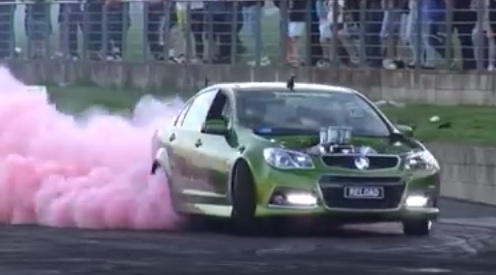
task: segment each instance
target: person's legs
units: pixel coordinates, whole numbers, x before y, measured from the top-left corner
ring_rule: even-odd
[[[103,38],[103,7],[102,3],[98,2],[91,2],[87,4],[86,12],[88,13],[88,33],[87,37],[88,41],[87,44],[88,50],[90,54],[90,59],[100,59],[100,51],[102,50]]]
[[[109,40],[107,43],[107,54],[115,58],[120,59],[122,58],[123,42],[123,34],[124,30],[123,19],[124,14],[123,11],[123,3],[116,3],[113,7],[108,9],[107,36],[108,34]]]
[[[79,26],[82,20],[82,12],[79,6],[75,4],[70,4],[70,8],[68,18],[69,16],[69,21],[67,29],[68,44],[68,48],[69,54],[71,58],[75,59],[79,58],[78,47],[79,42],[78,38],[78,34]]]
[[[232,15],[227,14],[218,14],[214,15],[214,22],[215,20],[214,31],[215,35],[219,37],[218,57],[217,62],[222,63],[229,63],[231,57],[232,43],[232,28],[233,26],[231,21]]]
[[[162,16],[164,12],[164,5],[158,4],[148,5],[146,12],[147,21],[146,28],[147,42],[150,53],[153,59],[158,60],[165,60],[164,54],[164,50],[160,44],[160,32],[161,22]]]
[[[382,27],[383,15],[384,12],[380,10],[369,10],[366,12],[365,33],[365,49],[368,64],[373,67],[382,67],[381,40],[380,36]]]
[[[203,36],[205,29],[205,9],[195,9],[191,11],[191,19],[190,26],[192,34],[194,41],[196,58],[199,60],[204,60],[204,45]]]
[[[381,28],[381,36],[384,53],[385,59],[384,57],[383,64],[384,68],[391,69],[395,69],[396,65],[394,64],[394,60],[396,53],[395,49],[396,35],[395,31],[396,25],[396,12],[391,9],[384,12],[383,20]]]
[[[359,30],[358,31],[358,26],[350,24],[345,24],[343,28],[339,30],[337,34],[341,44],[349,57],[349,65],[355,65],[359,63],[358,56],[359,55],[357,50],[355,46],[353,45],[352,40],[353,38],[358,36]]]
[[[470,22],[454,22],[454,27],[457,31],[460,43],[463,63],[463,70],[471,70],[476,69],[476,64],[473,47],[474,48],[472,40],[472,31],[474,28],[474,24]]]
[[[436,43],[436,39],[431,38],[433,32],[435,32],[436,28],[436,27],[435,23],[429,20],[428,20],[424,22],[426,23],[422,23],[422,39],[423,47],[425,50],[425,62],[422,67],[430,68],[434,68],[436,64],[436,50],[435,46],[439,46],[440,44],[441,43]]]
[[[289,22],[288,27],[288,39],[287,58],[287,62],[291,64],[298,65],[302,62],[301,61],[299,54],[298,42],[303,32],[304,26],[305,28],[305,23],[303,22]]]
[[[264,49],[263,37],[261,34],[262,29],[257,28],[258,24],[256,20],[261,21],[263,16],[263,10],[261,5],[258,2],[256,5],[244,7],[243,10],[244,27],[249,41],[249,44],[252,50],[255,60],[256,58],[255,53],[258,47],[260,58],[260,66],[269,65],[270,61],[265,54]],[[256,61],[250,61],[249,64],[252,65],[256,65]]]
[[[482,24],[477,23],[472,33],[472,39],[474,46],[474,55],[478,66],[480,65],[481,68],[488,68],[489,62],[488,63],[489,53],[489,48],[488,33]]]
[[[327,20],[322,20],[319,26],[320,44],[322,48],[323,56],[323,60],[324,58],[325,62],[329,62],[332,58],[331,53],[331,36],[332,38],[331,29],[331,23]],[[318,65],[322,63],[317,64]]]
[[[424,50],[422,37],[421,33],[419,36],[419,31],[422,32],[421,30],[422,26],[418,25],[421,23],[418,20],[418,11],[416,6],[413,6],[408,14],[407,19],[405,34],[406,40],[411,53],[411,60],[407,66],[413,67],[418,61],[421,66],[424,62]]]
[[[14,36],[15,38],[14,25],[14,15],[16,6],[8,4],[6,5],[1,5],[0,8],[0,59],[9,58],[14,53],[15,43]]]
[[[233,18],[234,20],[234,14],[236,14],[235,31],[234,39],[236,39],[237,53],[238,54],[243,54],[247,52],[246,48],[243,44],[243,42],[240,37],[240,34],[244,26],[244,18],[243,7],[241,4],[237,3],[233,3],[231,6],[230,10],[232,10],[232,12],[228,11],[228,13],[232,13]]]
[[[488,24],[489,56],[489,61],[488,70],[492,71],[495,69],[496,48],[496,4],[494,1],[490,1],[490,3],[488,11]]]

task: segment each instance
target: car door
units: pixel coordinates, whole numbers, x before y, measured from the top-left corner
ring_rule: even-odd
[[[203,195],[208,196],[208,203],[215,204],[228,204],[228,185],[230,168],[235,160],[239,155],[238,145],[235,135],[229,135],[225,136],[200,133],[198,142],[202,144],[196,148],[195,158],[196,158],[194,170],[202,171],[202,174],[207,175],[208,185],[202,191]],[[226,119],[229,128],[232,128],[232,102],[227,93],[220,91],[214,100],[207,116],[207,119]]]
[[[203,123],[206,117],[211,104],[217,93],[217,89],[209,89],[201,92],[193,99],[190,106],[186,111],[181,121],[178,121],[176,126],[171,133],[173,136],[173,141],[170,142],[173,149],[174,161],[176,165],[174,175],[174,187],[175,191],[187,196],[193,196],[203,189],[206,184],[205,176],[195,168],[197,159],[195,155],[197,151],[197,143]]]
[[[174,122],[172,127],[165,128],[164,130],[158,132],[158,136],[160,141],[159,147],[155,153],[159,155],[160,160],[166,171],[171,185],[175,188],[177,183],[181,181],[182,162],[181,153],[183,150],[183,144],[178,141],[186,139],[180,128],[183,123],[184,118],[191,105],[194,100],[190,100],[184,104],[183,109],[179,113]],[[165,149],[165,154],[161,153],[160,149]]]

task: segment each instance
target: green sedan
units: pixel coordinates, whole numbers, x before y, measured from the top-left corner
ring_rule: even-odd
[[[261,220],[276,220],[299,217],[321,219],[339,224],[356,223],[402,222],[404,234],[419,236],[428,235],[439,213],[438,202],[440,183],[440,167],[434,156],[418,141],[412,138],[412,130],[409,126],[393,125],[377,107],[361,93],[347,87],[288,82],[256,82],[216,84],[203,89],[187,101],[172,125],[158,129],[152,141],[153,157],[152,173],[165,173],[171,192],[171,199],[175,212],[190,216],[213,216],[227,218],[239,232],[249,233],[258,230]]]

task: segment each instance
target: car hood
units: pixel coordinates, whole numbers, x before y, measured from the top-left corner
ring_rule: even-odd
[[[420,148],[422,145],[418,142],[410,138],[399,135],[392,137],[353,137],[349,145],[353,145],[355,147],[367,147],[372,149],[378,154],[398,154],[398,155],[407,153],[414,149]],[[272,135],[263,135],[261,137],[279,145],[291,149],[301,151],[309,151],[319,145],[319,138],[314,135],[286,135],[282,136]]]

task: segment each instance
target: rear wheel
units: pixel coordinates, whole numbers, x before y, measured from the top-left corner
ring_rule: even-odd
[[[419,220],[415,220],[403,221],[403,231],[405,235],[414,236],[428,236],[430,233],[432,229],[432,220],[428,219],[417,219]]]
[[[232,207],[231,220],[234,231],[238,234],[245,235],[252,235],[257,233],[257,220],[255,216],[256,206],[256,192],[252,174],[246,163],[240,162],[235,167],[232,186]]]

